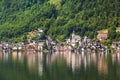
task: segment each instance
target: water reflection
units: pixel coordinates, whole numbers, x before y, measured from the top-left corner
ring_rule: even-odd
[[[76,74],[76,72],[80,71],[82,69],[85,73],[86,75],[89,71],[89,70],[94,72],[93,70],[95,69],[95,74],[98,73],[98,75],[109,75],[113,72],[118,75],[120,74],[119,68],[120,66],[120,54],[106,54],[108,55],[101,53],[94,53],[96,52],[88,53],[82,53],[78,54],[72,53],[51,53],[53,54],[39,52],[37,53],[26,53],[18,52],[15,52],[11,53],[0,53],[0,62],[4,62],[11,61],[10,64],[16,64],[16,62],[18,66],[15,67],[17,68],[21,65],[23,65],[22,69],[23,68],[24,68],[28,70],[27,72],[29,73],[30,72],[34,74],[36,74],[41,77],[44,75],[47,75],[47,73],[53,73],[49,70],[53,67],[52,71],[59,71],[60,67],[58,67],[58,65],[59,64],[66,64],[62,66],[65,66],[71,70],[71,72]],[[53,65],[57,65],[57,66],[54,67]],[[91,74],[93,73],[89,73],[89,75]],[[81,71],[79,74],[82,73]],[[65,70],[67,71],[66,68]],[[117,70],[118,68],[118,72]],[[64,70],[63,72],[65,72]],[[60,66],[62,65],[59,65]]]
[[[101,73],[101,74],[104,73],[104,74],[108,74],[108,64],[107,64],[107,56],[105,54],[97,54],[93,52],[93,53],[90,54],[89,53],[86,53],[86,54],[85,53],[82,53],[83,54],[65,53],[66,54],[62,53],[61,55],[60,53],[56,53],[55,54],[53,53],[53,54],[47,54],[47,56],[46,56],[46,64],[47,64],[47,66],[49,66],[52,65],[56,61],[56,59],[59,59],[60,60],[61,59],[61,60],[65,60],[67,65],[68,66],[72,68],[72,72],[74,72],[82,67],[84,67],[85,70],[92,65],[96,66],[98,68],[98,72]],[[120,59],[120,58],[115,58],[115,59]],[[115,55],[115,56],[118,56],[118,55]],[[114,57],[111,58],[114,59]],[[116,60],[114,60],[115,62]],[[114,56],[114,55],[111,55]]]
[[[57,53],[47,54],[46,57],[46,65],[47,67],[51,66],[56,60],[60,61],[58,60],[65,60],[66,63],[68,67],[71,67],[72,71],[73,72],[74,72],[82,67],[84,67],[85,71],[89,66],[90,68],[92,64],[93,65],[97,67],[99,74],[108,74],[108,60],[107,62],[108,55],[102,54],[98,54],[93,52],[93,53],[88,54],[84,53],[80,54],[68,53]],[[39,75],[42,75],[43,71],[43,53],[38,53],[37,55],[33,54],[35,55],[27,55],[28,61],[28,67],[31,68],[31,66],[35,65],[36,61],[36,57],[38,61],[38,71]],[[113,64],[117,62],[117,60],[120,64],[120,54],[111,54],[112,58],[112,62]]]
[[[41,77],[43,73],[43,53],[41,52],[42,53],[38,53],[38,73]]]
[[[19,62],[24,63],[24,54],[22,52],[18,52],[17,55],[17,56]]]
[[[46,66],[48,66],[48,67],[53,64],[56,60],[65,60],[66,63],[68,67],[71,67],[73,72],[75,72],[75,70],[81,68],[82,65],[84,68],[85,69],[89,67],[90,67],[91,64],[93,64],[93,65],[98,67],[98,70],[99,72],[107,74],[108,73],[108,69],[106,68],[108,68],[107,61],[107,56],[103,54],[100,55],[95,53],[87,54],[83,53],[79,54],[69,53],[54,53],[50,54],[46,54]],[[18,60],[19,62],[24,63],[25,59],[27,61],[27,65],[30,71],[31,70],[34,68],[38,67],[38,72],[41,76],[43,72],[43,57],[44,53],[40,52],[42,53],[38,52],[40,53],[35,53],[31,54],[33,53],[28,54],[30,53],[26,54],[21,52],[13,52],[11,55],[12,56],[12,60],[14,61]],[[117,62],[116,61],[120,63],[120,54],[114,54],[110,55],[112,56],[112,62],[113,64]],[[9,53],[0,53],[0,60],[7,61],[10,55],[11,54]]]
[[[120,53],[116,54],[112,54],[112,63],[113,65],[116,64],[116,61],[119,65],[120,63]]]
[[[108,72],[108,68],[107,61],[105,57],[105,55],[98,55],[98,72],[101,74],[107,74]]]
[[[0,52],[0,62],[2,59],[2,52]]]
[[[8,62],[9,61],[12,65],[12,63],[16,64],[15,63],[23,64],[21,65],[28,66],[26,67],[30,70],[28,71],[32,71],[36,70],[40,76],[42,75],[43,71],[43,53],[24,53],[20,52],[6,53],[2,53],[1,51],[0,56],[0,61],[6,62],[4,61]]]
[[[12,57],[13,61],[16,61],[17,59],[17,52],[16,51],[12,53]],[[5,54],[6,54],[6,53],[5,52]]]
[[[9,55],[9,53],[2,53],[2,60],[4,61],[8,61]]]

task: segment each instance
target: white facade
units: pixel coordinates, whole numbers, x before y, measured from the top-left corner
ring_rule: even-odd
[[[81,40],[81,38],[78,34],[77,36],[73,30],[71,42],[72,47],[73,45],[74,47],[76,42],[80,42]]]

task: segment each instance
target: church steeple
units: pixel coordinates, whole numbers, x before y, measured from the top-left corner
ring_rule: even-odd
[[[72,38],[72,40],[75,36],[75,31],[73,29]]]

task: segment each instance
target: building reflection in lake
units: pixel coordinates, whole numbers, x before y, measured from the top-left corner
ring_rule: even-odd
[[[120,53],[118,53],[117,55],[116,53],[118,63],[120,64]]]
[[[36,57],[37,59],[37,54],[31,53],[27,53],[25,56],[27,60],[28,68],[30,71],[31,71],[36,68],[37,64],[36,59],[37,61]]]
[[[15,61],[17,60],[17,51],[14,51],[12,54],[12,60]]]
[[[74,72],[77,67],[78,69],[81,65],[81,55],[79,54],[72,54],[71,57],[71,63],[72,71]]]
[[[102,74],[108,74],[108,68],[107,61],[105,57],[105,55],[98,55],[98,72]]]
[[[23,63],[24,61],[24,54],[22,52],[18,52],[17,54],[18,60],[19,62]]]
[[[69,53],[66,53],[65,56],[66,62],[68,67],[69,66],[70,68],[71,64],[71,55],[73,54]]]
[[[0,62],[2,59],[2,52],[0,52]]]
[[[14,61],[18,60],[18,62],[23,63],[23,65],[25,60],[27,64],[27,66],[30,72],[31,71],[36,70],[40,76],[42,75],[43,71],[43,53],[38,53],[40,52],[36,53],[27,53],[17,52],[13,52],[12,55],[12,60]],[[6,54],[4,55],[5,57],[6,59]]]
[[[8,61],[9,55],[9,53],[2,53],[2,57],[3,61]]]
[[[41,52],[39,53],[38,54],[38,72],[41,77],[43,73],[43,53]]]
[[[119,65],[120,63],[120,53],[116,54],[112,54],[112,61],[113,65],[116,64],[117,61]]]
[[[105,60],[105,55],[97,55],[97,54],[93,52],[94,53],[83,53],[79,54],[69,53],[64,53],[60,54],[60,53],[47,54],[46,58],[46,62],[49,67],[52,63],[54,63],[55,60],[59,58],[60,60],[60,57],[62,61],[64,57],[65,61],[66,59],[66,62],[67,66],[71,67],[73,72],[75,72],[75,71],[83,66],[84,67],[84,71],[85,70],[92,65],[97,66],[99,73],[103,73],[107,74],[108,73],[108,69],[106,68],[108,68],[106,58]]]
[[[50,64],[51,66],[54,62],[58,63],[57,62],[61,60],[61,61],[65,61],[67,66],[71,68],[73,73],[77,71],[76,70],[80,69],[82,67],[85,71],[91,67],[91,65],[96,67],[99,74],[108,74],[109,67],[108,66],[109,62],[108,64],[108,58],[106,55],[93,52],[91,53],[77,53],[79,54],[71,53],[56,53],[48,54],[50,53],[45,54],[41,52],[35,53],[28,53],[16,52],[11,53],[13,54],[7,53],[0,53],[0,61],[5,61],[9,60],[10,55],[12,59],[10,60],[15,61],[17,61],[21,63],[26,66],[25,62],[26,64],[27,62],[27,66],[29,70],[30,72],[31,70],[31,72],[35,70],[39,75],[40,76],[42,76],[43,72],[43,55],[46,62],[46,65],[44,66],[50,67]],[[111,58],[112,58],[112,63],[114,64],[110,64],[112,65],[117,64],[115,63],[120,64],[120,54],[110,54],[111,57],[108,57]]]
[[[47,54],[46,57],[46,63],[48,67],[57,59],[57,56],[60,57],[59,53],[57,54],[58,53],[54,53],[52,54]]]
[[[119,56],[120,55],[112,54],[112,55],[112,63],[114,64],[116,62],[117,58],[120,59],[118,58]]]
[[[16,51],[12,52],[12,60],[14,61],[19,60],[17,61],[23,63],[24,61],[24,56],[22,52],[19,52]]]
[[[96,53],[92,53],[90,56],[90,63],[93,63],[95,66],[97,63],[97,57]]]

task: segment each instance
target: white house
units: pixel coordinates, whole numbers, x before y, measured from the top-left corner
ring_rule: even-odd
[[[38,27],[37,35],[40,36],[41,36],[41,33],[43,33],[43,30],[39,28]]]

